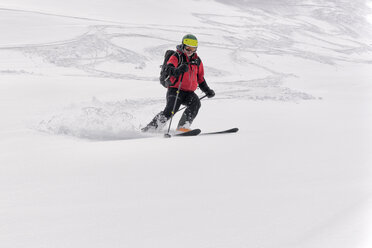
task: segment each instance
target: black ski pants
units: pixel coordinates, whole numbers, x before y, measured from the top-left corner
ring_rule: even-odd
[[[180,90],[176,104],[175,113],[178,111],[181,105],[185,105],[186,108],[179,122],[178,127],[183,126],[187,123],[191,124],[197,115],[201,105],[199,98],[194,92],[184,91]],[[167,120],[171,117],[173,108],[176,100],[177,94],[177,88],[168,88],[166,99],[167,101],[166,106],[162,113]]]

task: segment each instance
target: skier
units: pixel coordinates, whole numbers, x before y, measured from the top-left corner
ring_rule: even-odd
[[[198,86],[205,93],[208,98],[214,97],[215,93],[207,84],[204,78],[204,69],[203,64],[197,54],[198,40],[193,34],[186,34],[182,40],[182,44],[177,46],[177,52],[170,57],[167,63],[165,70],[170,75],[170,79],[171,84],[168,88],[166,96],[166,105],[163,111],[157,114],[147,126],[141,129],[143,132],[154,131],[162,129],[168,120],[171,118],[173,109],[176,102],[174,113],[177,112],[181,104],[187,106],[177,126],[177,131],[184,132],[191,131],[190,126],[197,115],[201,104],[199,98],[194,92]],[[176,101],[179,85],[180,89],[177,101]]]

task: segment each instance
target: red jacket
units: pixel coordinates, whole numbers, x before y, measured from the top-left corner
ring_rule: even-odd
[[[191,58],[191,60],[194,60],[198,58],[200,60],[200,64],[199,66],[195,64],[189,64],[189,68],[188,72],[185,72],[182,79],[181,90],[186,91],[194,91],[197,89],[198,85],[204,81],[204,69],[202,61],[198,57],[196,53],[195,52]],[[172,64],[177,68],[179,64],[179,63],[178,59],[176,55],[172,55],[168,61],[167,64]],[[190,62],[190,60],[188,56],[178,49],[178,52],[182,54],[181,55],[184,61],[185,57],[186,59],[187,60],[182,63],[189,62]],[[169,87],[174,88],[178,88],[181,80],[182,74],[178,77],[178,82],[174,85]],[[173,84],[176,80],[175,76],[171,76],[170,80]]]

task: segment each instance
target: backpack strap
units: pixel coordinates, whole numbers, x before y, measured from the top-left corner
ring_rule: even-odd
[[[201,60],[199,56],[196,56],[198,57],[190,61],[190,64],[195,64],[199,67],[201,63]]]
[[[177,49],[173,55],[177,57],[178,63],[178,67],[181,63],[182,65],[182,63],[184,59],[183,58],[183,54],[181,54]]]
[[[201,60],[199,56],[198,56],[196,60],[197,60],[197,66],[199,67],[201,63]]]
[[[174,56],[177,58],[178,62],[178,67],[181,63],[182,65],[182,63],[184,59],[183,60],[183,55],[178,52],[178,50],[177,50],[169,57]],[[169,85],[174,85],[178,82],[179,78],[177,76],[176,79],[172,84]],[[168,77],[165,79],[169,81],[171,75],[170,75],[168,71]],[[173,65],[172,63],[172,67],[174,67]],[[169,66],[168,64],[167,66]]]
[[[177,58],[178,62],[178,66],[183,63],[186,59],[185,60],[185,55],[180,53],[178,50],[176,51],[175,51],[173,55],[175,55]],[[189,62],[191,64],[195,64],[199,67],[201,63],[201,60],[199,56],[196,56],[198,57],[194,59]]]

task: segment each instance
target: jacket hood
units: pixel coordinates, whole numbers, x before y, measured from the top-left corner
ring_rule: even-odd
[[[178,52],[183,53],[183,45],[181,44],[179,45],[177,45],[176,48]]]

